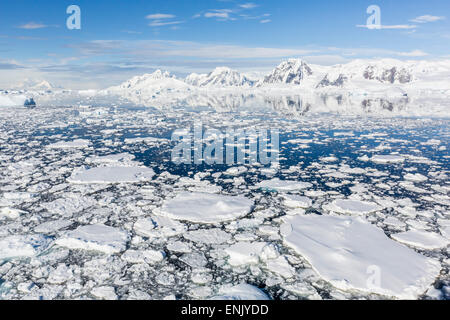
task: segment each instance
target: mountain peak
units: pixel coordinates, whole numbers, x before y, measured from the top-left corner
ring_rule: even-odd
[[[291,59],[284,61],[278,66],[274,69],[270,75],[266,76],[262,82],[264,84],[290,84],[297,85],[301,84],[304,78],[313,74],[312,70],[307,63],[300,59]]]
[[[186,78],[187,83],[195,86],[206,87],[237,87],[250,86],[254,83],[243,75],[238,72],[227,67],[218,67],[208,74],[201,74],[201,75],[193,73]]]

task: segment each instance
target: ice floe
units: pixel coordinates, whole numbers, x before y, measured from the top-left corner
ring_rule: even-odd
[[[394,155],[376,155],[371,158],[371,159],[373,162],[382,164],[397,163],[403,163],[405,160],[405,158],[400,156]]]
[[[72,176],[67,180],[70,182],[80,184],[100,184],[123,183],[133,183],[151,180],[155,174],[152,169],[145,167],[129,167],[115,166],[113,167],[99,167],[87,169],[84,168],[73,172]]]
[[[60,238],[55,241],[56,244],[72,249],[78,249],[100,251],[109,254],[117,253],[125,250],[127,242],[129,241],[129,235],[124,231],[119,230],[119,229],[103,225],[88,225],[84,226],[81,226],[74,230],[66,233]]]
[[[353,289],[406,299],[415,299],[426,291],[439,274],[441,268],[439,262],[421,255],[403,245],[388,238],[381,229],[377,228],[361,218],[307,215],[286,218],[281,230],[284,237],[284,242],[308,260],[321,277],[343,291]]]
[[[275,177],[275,179],[263,181],[258,184],[257,183],[257,187],[267,191],[286,192],[296,191],[306,189],[312,187],[312,184],[308,182],[281,180]]]
[[[355,200],[348,200],[338,199],[333,201],[333,202],[329,204],[324,206],[325,209],[331,211],[338,213],[354,215],[362,215],[372,213],[378,211],[382,209],[382,207],[374,203],[370,202]]]
[[[210,224],[233,220],[246,215],[250,212],[253,205],[253,201],[247,198],[240,196],[232,196],[203,193],[190,193],[184,192],[179,194],[174,198],[165,201],[158,214],[172,219],[197,223],[203,223]]]
[[[19,258],[32,257],[37,255],[45,250],[50,246],[52,242],[51,238],[46,237],[42,235],[14,235],[3,238],[0,238],[0,261],[3,260],[15,258]]]
[[[212,297],[211,300],[260,300],[258,301],[270,300],[268,296],[261,290],[251,285],[247,284],[238,284],[240,285],[232,286],[228,285],[221,288],[216,296]]]
[[[446,247],[450,244],[450,240],[442,236],[437,233],[420,230],[410,230],[408,231],[391,235],[392,238],[398,241],[411,246],[423,249],[430,249],[428,250],[441,249]]]

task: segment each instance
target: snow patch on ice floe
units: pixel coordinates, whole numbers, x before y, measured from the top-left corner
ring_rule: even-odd
[[[449,240],[436,233],[422,230],[410,230],[408,231],[391,235],[392,238],[398,241],[411,246],[418,248],[431,250],[444,248],[450,244]]]
[[[322,207],[327,210],[338,213],[356,215],[362,215],[371,213],[382,210],[382,207],[374,203],[356,200],[349,200],[337,199],[331,203]]]
[[[42,252],[48,248],[52,242],[51,239],[42,235],[13,235],[0,239],[0,261],[8,259],[30,257],[35,256]]]
[[[197,223],[213,224],[232,220],[247,215],[251,210],[254,203],[252,200],[241,196],[233,196],[204,193],[190,193],[184,192],[179,194],[175,198],[165,200],[161,208],[157,214],[166,217],[177,220],[186,221]]]
[[[218,295],[211,298],[211,300],[254,300],[252,301],[259,300],[270,300],[268,296],[261,290],[251,285],[247,284],[240,284],[236,286],[227,285],[219,289]]]
[[[96,251],[100,251],[109,254],[113,254],[126,250],[126,245],[129,240],[129,236],[127,232],[119,230],[119,229],[103,225],[88,225],[86,226],[81,226],[74,230],[66,233],[60,238],[56,240],[56,244],[72,249],[79,249]]]
[[[263,181],[258,184],[257,183],[257,187],[263,190],[269,191],[284,192],[296,191],[306,189],[312,187],[312,184],[307,182],[291,181],[285,180],[281,180],[277,178],[273,178],[275,179]]]
[[[353,289],[406,299],[414,299],[425,292],[439,274],[441,268],[439,262],[421,255],[403,245],[388,238],[382,230],[372,225],[360,217],[346,217],[307,215],[286,218],[282,229],[285,243],[307,259],[320,276],[338,288],[344,290]],[[372,276],[379,271],[379,284]]]
[[[135,167],[115,166],[113,167],[99,167],[88,169],[84,168],[74,171],[72,175],[68,180],[69,182],[79,184],[99,184],[122,183],[134,183],[151,180],[155,174],[151,168],[143,167]]]

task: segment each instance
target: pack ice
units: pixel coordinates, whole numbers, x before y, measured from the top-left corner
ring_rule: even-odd
[[[250,212],[253,205],[253,201],[241,196],[232,196],[203,193],[192,193],[184,192],[179,194],[174,198],[165,201],[158,214],[172,219],[197,223],[213,224],[233,220],[246,215]]]
[[[344,217],[307,215],[286,218],[281,230],[285,243],[308,260],[319,275],[336,287],[343,290],[349,290],[353,289],[365,292],[371,292],[403,299],[415,299],[425,292],[438,276],[441,268],[439,262],[424,256],[403,245],[388,238],[383,231],[360,217]]]

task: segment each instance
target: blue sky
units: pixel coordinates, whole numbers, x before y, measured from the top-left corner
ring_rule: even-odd
[[[118,83],[132,76],[162,68],[181,76],[193,72],[207,72],[216,66],[224,65],[246,72],[270,70],[284,58],[293,57],[303,57],[307,62],[327,65],[347,62],[356,58],[439,59],[450,58],[450,0],[393,0],[349,1],[262,0],[246,1],[222,0],[167,0],[163,1],[123,0],[108,1],[102,0],[72,1],[58,0],[3,0],[0,16],[0,87],[9,87],[25,78],[44,79],[67,87],[82,88],[101,88]],[[66,27],[67,7],[74,4],[81,8],[81,30],[70,30]],[[372,30],[364,27],[369,16],[366,11],[371,4],[381,8],[381,29]]]

